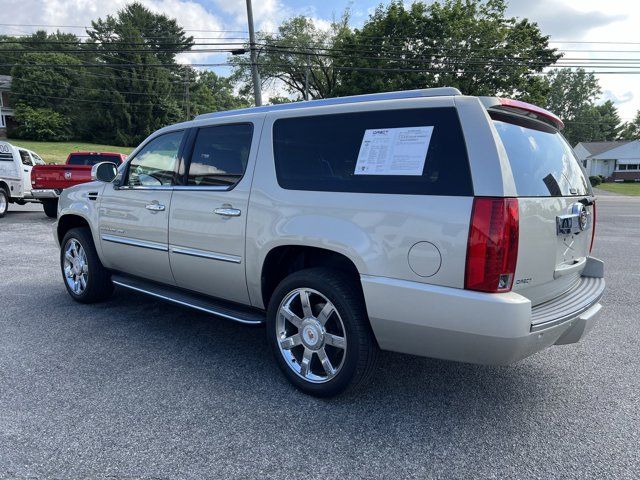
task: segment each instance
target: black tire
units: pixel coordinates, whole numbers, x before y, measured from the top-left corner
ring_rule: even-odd
[[[57,218],[58,199],[44,199],[41,200],[43,207],[45,213],[47,217],[52,218]]]
[[[60,258],[61,271],[65,287],[72,298],[81,303],[94,303],[108,299],[112,295],[114,288],[110,273],[102,264],[97,254],[90,230],[86,227],[80,227],[69,230],[64,237],[61,243]],[[84,250],[88,267],[86,286],[83,291],[78,293],[72,289],[67,281],[67,277],[65,273],[65,255],[68,244],[72,240],[77,241]]]
[[[0,218],[4,217],[5,215],[8,210],[10,199],[9,195],[7,191],[4,187],[0,187]]]
[[[284,279],[276,288],[269,302],[267,314],[267,335],[270,346],[280,368],[289,381],[304,393],[319,397],[332,397],[364,383],[374,369],[379,349],[371,329],[362,292],[356,280],[340,271],[323,268],[312,268],[295,272]],[[280,328],[277,324],[277,316],[282,303],[295,291],[301,289],[313,289],[332,303],[340,317],[346,339],[346,349],[341,353],[342,363],[336,374],[322,383],[314,383],[305,379],[291,367],[285,358],[285,354],[280,348]],[[322,364],[312,358],[311,362],[322,368]],[[300,347],[306,352],[306,345],[302,344],[291,349]],[[297,330],[302,336],[302,329]]]

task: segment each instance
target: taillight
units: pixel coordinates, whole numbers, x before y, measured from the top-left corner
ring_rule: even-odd
[[[595,236],[596,224],[596,205],[595,200],[592,205],[592,235],[590,244],[589,253],[591,253],[593,248]]]
[[[466,263],[465,284],[465,289],[487,292],[506,292],[511,290],[513,282],[517,260],[519,233],[519,223],[518,200],[514,198],[487,198],[479,197],[474,199],[468,242]]]

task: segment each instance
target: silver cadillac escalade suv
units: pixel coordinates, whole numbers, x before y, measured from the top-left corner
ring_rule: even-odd
[[[530,104],[507,99],[464,96],[451,87],[303,102],[214,113],[159,130],[146,139],[117,171],[112,164],[96,164],[92,173],[95,181],[65,190],[60,198],[55,237],[61,248],[60,259],[63,280],[71,297],[84,304],[108,299],[115,285],[246,324],[265,324],[269,344],[284,375],[299,389],[316,396],[332,396],[361,383],[373,370],[379,349],[472,363],[509,364],[550,346],[579,342],[595,324],[605,283],[602,262],[591,257],[597,205],[582,168],[560,131],[563,123],[551,113]]]

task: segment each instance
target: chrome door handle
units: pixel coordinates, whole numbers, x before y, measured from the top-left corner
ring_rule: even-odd
[[[156,204],[152,203],[153,204],[147,204],[145,208],[152,211],[163,211],[165,210],[165,206],[160,204]]]
[[[215,214],[228,217],[237,217],[241,215],[241,210],[233,208],[218,208],[214,210]]]

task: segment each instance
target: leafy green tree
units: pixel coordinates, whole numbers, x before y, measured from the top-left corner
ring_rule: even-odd
[[[68,116],[62,114],[50,108],[42,107],[36,109],[24,104],[20,104],[15,109],[15,115],[20,124],[12,131],[12,137],[43,141],[65,141],[71,139],[71,122]]]
[[[332,50],[341,37],[351,30],[348,25],[349,16],[347,11],[339,20],[334,20],[328,30],[318,28],[311,19],[303,16],[296,16],[285,21],[279,26],[277,34],[262,34],[258,36],[259,51],[258,60],[262,82],[264,87],[283,86],[287,92],[298,95],[301,99],[305,97],[306,85],[308,85],[309,98],[324,98],[336,96],[336,89],[338,82],[338,74],[333,67],[335,60]],[[246,94],[251,86],[251,66],[248,57],[236,57],[231,60],[235,65],[233,80],[241,83],[245,86],[242,91]]]
[[[620,135],[621,123],[616,107],[611,101],[607,101],[600,105],[595,105],[602,92],[595,75],[582,69],[556,69],[549,76],[550,89],[547,99],[546,107],[561,118],[566,123],[563,133],[572,145],[585,141],[604,141],[615,140]]]
[[[90,37],[87,49],[93,52],[98,62],[109,64],[104,70],[109,73],[95,78],[87,103],[83,115],[85,122],[81,135],[91,140],[116,142],[121,145],[132,145],[138,143],[156,129],[179,120],[182,116],[180,104],[183,82],[182,78],[184,69],[178,66],[175,60],[177,54],[190,48],[194,40],[174,20],[162,14],[155,14],[139,3],[132,3],[120,10],[116,16],[111,16],[92,22],[92,28],[86,31]]]
[[[506,3],[502,0],[443,0],[428,4],[415,2],[408,6],[399,0],[395,0],[386,6],[380,5],[362,27],[349,34],[342,34],[339,43],[340,53],[335,62],[340,69],[339,94],[353,94],[445,86],[457,87],[467,95],[502,95],[537,101],[546,95],[547,84],[535,75],[558,60],[562,56],[547,44],[549,37],[542,34],[536,24],[506,16]]]
[[[624,124],[622,130],[620,134],[620,139],[625,140],[636,140],[640,139],[640,110],[639,110],[633,120]]]
[[[190,87],[190,112],[194,115],[210,112],[240,108],[250,106],[250,101],[244,96],[234,94],[233,86],[230,78],[222,77],[211,71],[205,71],[197,74],[195,80]]]

